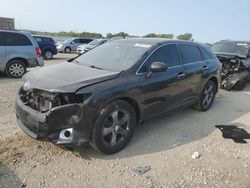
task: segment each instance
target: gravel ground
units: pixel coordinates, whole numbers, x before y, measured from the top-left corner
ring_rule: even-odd
[[[74,151],[69,151],[49,143],[34,140],[27,136],[16,126],[14,108],[14,101],[17,90],[21,85],[21,79],[12,79],[0,74],[0,188],[27,187],[142,187],[244,187],[250,187],[250,150],[249,143],[237,143],[230,139],[223,138],[221,131],[214,125],[236,125],[250,132],[250,84],[241,92],[229,92],[220,90],[210,111],[204,113],[196,111],[190,108],[169,114],[165,114],[150,120],[137,127],[134,137],[128,146],[122,151],[117,154],[108,156],[96,153],[88,146],[74,149]],[[59,54],[54,60],[45,62],[47,66],[75,56]],[[195,151],[200,154],[197,159],[190,158]],[[138,170],[139,166],[143,169]]]

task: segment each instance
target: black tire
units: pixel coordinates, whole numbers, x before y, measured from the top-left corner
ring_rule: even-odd
[[[70,47],[66,47],[64,50],[65,53],[71,53],[71,48]]]
[[[6,67],[5,71],[6,73],[9,77],[18,78],[22,77],[26,72],[26,68],[25,63],[19,60],[13,60],[9,62]]]
[[[136,124],[136,116],[134,108],[126,102],[122,100],[117,100],[108,105],[103,109],[101,111],[93,127],[91,139],[91,146],[97,151],[106,154],[112,154],[118,152],[124,148],[128,144],[131,139],[133,135]]]
[[[53,59],[53,54],[50,50],[46,50],[45,52],[44,50],[43,56],[45,60],[49,60]]]
[[[216,85],[213,81],[209,80],[206,84],[201,93],[200,96],[198,103],[194,106],[195,108],[196,109],[202,111],[202,112],[207,111],[210,109],[213,103],[215,97],[216,91]]]
[[[245,80],[241,80],[237,82],[233,87],[234,90],[240,91],[244,89],[247,83],[247,81]]]

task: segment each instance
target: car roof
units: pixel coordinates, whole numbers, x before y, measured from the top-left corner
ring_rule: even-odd
[[[45,36],[39,35],[31,35],[34,37],[47,38],[51,38],[52,40],[52,37]]]
[[[4,32],[15,33],[28,34],[30,34],[30,32],[23,31],[13,30],[0,30],[0,32]]]
[[[250,43],[250,41],[244,40],[246,41],[242,40],[222,40],[215,43],[225,42],[226,44],[226,42],[231,43],[229,42],[238,43]]]
[[[191,44],[200,45],[204,46],[201,44],[196,42],[183,40],[168,39],[164,38],[130,38],[126,39],[120,39],[112,41],[110,42],[119,42],[121,41],[135,43],[139,43],[148,44],[153,46],[157,44],[161,44],[174,43],[182,43]]]

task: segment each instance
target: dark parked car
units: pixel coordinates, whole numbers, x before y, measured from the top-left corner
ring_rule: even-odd
[[[219,61],[209,48],[203,45],[191,42],[157,39],[124,39],[106,43],[68,62],[53,65],[28,73],[24,78],[24,85],[20,88],[16,100],[16,112],[18,125],[33,138],[50,140],[54,143],[68,146],[81,144],[90,142],[94,149],[107,154],[118,152],[126,146],[132,137],[135,127],[137,123],[154,116],[183,106],[187,107],[193,105],[201,111],[207,111],[212,105],[217,90],[220,70]]]
[[[57,50],[55,42],[52,38],[40,36],[33,36],[36,40],[42,52],[42,54],[44,58],[45,59],[49,60],[53,58],[54,57],[52,56],[57,54]]]
[[[235,41],[228,40],[224,41],[221,41],[216,43],[211,47],[214,52],[218,57],[222,64],[221,79],[221,88],[229,90],[242,90],[245,88],[246,84],[250,79],[250,42],[248,41]]]

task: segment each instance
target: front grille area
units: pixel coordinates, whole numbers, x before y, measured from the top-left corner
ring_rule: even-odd
[[[52,108],[60,105],[60,98],[55,94],[45,91],[35,89],[31,89],[27,91],[20,89],[20,94],[19,92],[20,98],[24,104],[30,107],[35,110],[39,111],[40,112],[46,112],[50,110]]]

